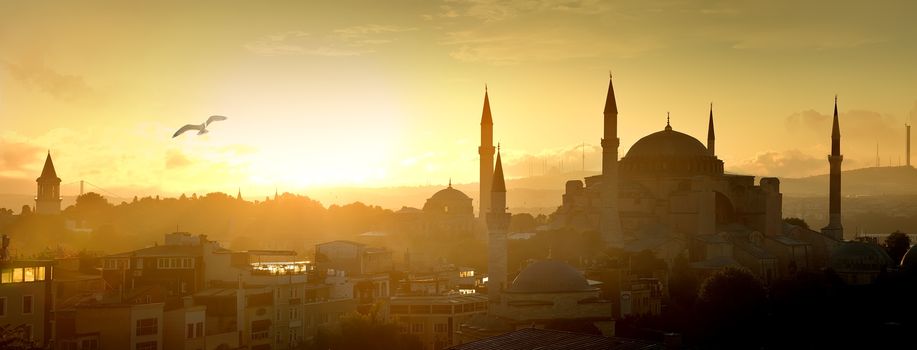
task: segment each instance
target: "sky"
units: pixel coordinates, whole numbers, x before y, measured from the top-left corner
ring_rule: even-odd
[[[523,177],[553,170],[600,170],[599,143],[609,70],[615,76],[622,157],[638,138],[663,129],[669,111],[673,128],[705,141],[709,105],[713,102],[718,152],[728,171],[759,176],[795,177],[826,173],[834,94],[838,94],[845,170],[875,165],[877,148],[883,166],[904,162],[904,124],[917,115],[917,39],[917,3],[908,1],[641,1],[544,0],[338,1],[105,1],[51,2],[8,0],[0,2],[0,193],[32,193],[47,150],[52,153],[66,195],[76,193],[79,179],[121,195],[223,192],[270,193],[342,186],[380,187],[477,182],[479,128],[485,83],[493,111],[495,138],[502,146],[507,177]],[[180,125],[201,122],[214,113],[230,118],[212,125],[210,134],[170,137]]]

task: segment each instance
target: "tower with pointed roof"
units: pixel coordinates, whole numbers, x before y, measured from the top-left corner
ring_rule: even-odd
[[[490,210],[491,201],[490,196],[494,166],[493,124],[487,88],[485,86],[485,94],[481,122],[480,121],[481,133],[481,140],[479,148],[479,159],[480,157],[479,174],[479,218],[486,220],[487,214]]]
[[[604,112],[604,126],[603,137],[601,141],[602,149],[602,174],[601,201],[602,205],[599,230],[602,238],[606,244],[617,242],[623,239],[620,218],[618,210],[618,150],[620,141],[617,135],[617,123],[618,111],[611,76],[609,73],[609,82]]]
[[[841,164],[843,160],[843,156],[840,151],[840,138],[839,123],[837,105],[837,95],[835,98],[832,132],[831,137],[831,153],[828,157],[830,167],[829,184],[829,223],[826,227],[822,228],[822,232],[838,240],[843,240],[843,229],[841,219]]]
[[[716,156],[715,147],[715,137],[713,117],[712,104],[711,102],[710,107],[708,126],[707,146],[710,156]]]
[[[507,284],[507,232],[510,220],[510,214],[506,209],[506,190],[502,164],[500,154],[498,149],[492,187],[489,191],[491,195],[490,211],[487,215],[487,224],[489,236],[488,250],[488,282],[487,286],[490,303],[499,303],[500,294]]]
[[[61,209],[60,187],[61,179],[57,176],[50,153],[48,152],[41,175],[36,179],[37,185],[37,193],[35,199],[35,211],[37,214],[50,215],[55,215],[60,213]]]

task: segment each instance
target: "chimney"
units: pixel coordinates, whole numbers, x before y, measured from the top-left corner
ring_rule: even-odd
[[[907,131],[905,138],[904,160],[907,166],[911,167],[911,124],[904,124],[904,126]]]

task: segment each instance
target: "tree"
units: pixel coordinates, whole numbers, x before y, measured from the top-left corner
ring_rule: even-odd
[[[900,262],[903,257],[910,247],[911,243],[910,237],[905,233],[897,230],[887,236],[884,241],[884,245],[887,252],[894,262]]]
[[[713,274],[702,283],[697,300],[697,311],[702,320],[700,335],[710,343],[725,346],[729,346],[739,344],[748,345],[760,343],[762,339],[758,338],[763,327],[767,300],[765,287],[756,277],[746,270],[734,268],[726,268]]]
[[[521,213],[517,214],[513,214],[510,219],[509,232],[531,232],[535,230],[536,226],[536,221],[534,217],[530,214],[526,213]]]
[[[803,228],[808,229],[810,228],[808,224],[804,219],[795,217],[789,217],[783,219],[784,223],[785,223],[797,226]]]

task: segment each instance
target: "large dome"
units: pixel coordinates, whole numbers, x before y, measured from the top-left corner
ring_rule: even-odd
[[[699,175],[723,175],[723,162],[710,153],[705,145],[693,137],[683,133],[674,131],[668,124],[664,130],[646,136],[637,141],[620,161],[619,168],[624,177],[643,177],[647,176],[656,177],[689,177]]]
[[[700,141],[689,135],[666,128],[666,130],[660,131],[649,135],[642,138],[633,145],[625,156],[629,158],[656,157],[700,157],[709,156],[708,150]]]
[[[436,201],[461,201],[471,199],[462,192],[450,186],[435,193],[430,199]]]
[[[535,262],[526,267],[514,280],[511,285],[506,291],[512,293],[550,293],[571,292],[592,291],[596,289],[590,286],[583,273],[568,264],[554,260],[545,260]]]

